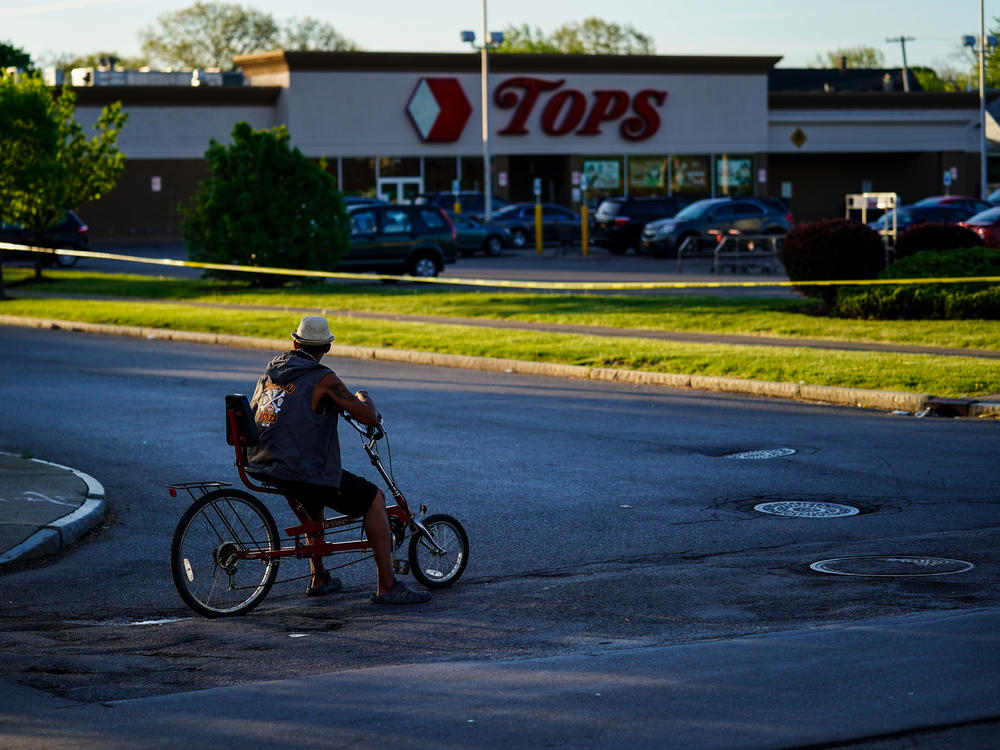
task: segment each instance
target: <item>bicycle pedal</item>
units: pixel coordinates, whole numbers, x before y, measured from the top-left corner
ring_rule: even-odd
[[[408,575],[410,567],[408,561],[404,560],[393,560],[393,567],[394,573],[402,575]]]

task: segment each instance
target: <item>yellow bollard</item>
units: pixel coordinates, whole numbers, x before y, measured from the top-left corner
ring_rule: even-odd
[[[462,213],[461,212],[461,204],[457,199],[453,205],[453,213],[458,214]]]
[[[536,254],[543,254],[543,235],[542,212],[542,205],[539,203],[535,203],[535,234]]]
[[[585,203],[581,205],[581,256],[588,256],[588,210]]]

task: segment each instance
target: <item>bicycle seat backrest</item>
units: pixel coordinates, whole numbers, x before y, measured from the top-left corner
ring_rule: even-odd
[[[231,445],[238,445],[244,448],[250,446],[256,446],[259,441],[259,435],[256,424],[253,418],[249,401],[244,394],[230,394],[225,396],[226,412],[226,433],[227,443]]]

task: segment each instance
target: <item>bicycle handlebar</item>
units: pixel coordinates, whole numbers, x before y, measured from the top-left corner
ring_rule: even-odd
[[[377,441],[385,438],[385,432],[382,425],[382,417],[380,413],[378,416],[378,422],[374,425],[366,425],[358,421],[346,412],[341,411],[341,414],[347,423],[351,425],[356,430],[364,437]]]

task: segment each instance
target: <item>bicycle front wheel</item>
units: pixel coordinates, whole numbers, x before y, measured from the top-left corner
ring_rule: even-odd
[[[264,504],[254,496],[239,490],[223,489],[207,493],[188,508],[179,522],[172,539],[170,564],[174,583],[183,600],[196,613],[211,618],[236,615],[249,611],[263,600],[274,582],[278,568],[278,559],[247,559],[239,557],[241,552],[261,552],[278,549],[280,544],[277,529],[272,516]]]
[[[411,571],[416,579],[427,588],[442,588],[452,585],[463,573],[468,561],[469,543],[465,530],[454,517],[444,514],[433,514],[421,521],[433,540],[442,550],[436,549],[421,532],[412,537],[409,545],[408,556]]]

